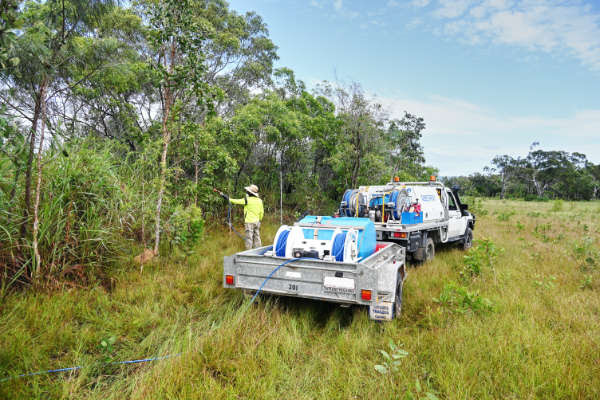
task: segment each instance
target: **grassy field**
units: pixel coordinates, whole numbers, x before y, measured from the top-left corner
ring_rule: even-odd
[[[0,382],[0,398],[144,399],[165,398],[262,398],[419,399],[423,398],[458,399],[600,398],[600,203],[489,201],[477,204],[476,247],[467,254],[453,247],[438,249],[434,262],[410,269],[404,292],[404,309],[401,318],[391,323],[369,322],[366,308],[343,309],[330,304],[283,298],[263,298],[242,315],[240,311],[249,298],[238,291],[226,291],[221,287],[222,257],[243,249],[242,241],[223,230],[212,230],[193,255],[176,254],[146,265],[142,274],[130,259],[128,272],[115,275],[111,286],[47,293],[20,292],[6,297],[0,311],[0,378],[19,373],[79,365],[84,367],[80,371],[30,377]],[[114,361],[181,353],[176,357],[150,363],[131,365],[106,364]],[[264,242],[270,242],[278,225],[265,223],[263,229]],[[380,349],[399,360],[394,369]],[[386,374],[376,371],[375,365],[391,366]]]

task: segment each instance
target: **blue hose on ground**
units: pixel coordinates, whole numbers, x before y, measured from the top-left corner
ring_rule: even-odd
[[[16,376],[8,377],[1,379],[0,378],[0,382],[3,382],[19,378],[54,373],[79,370],[83,368],[83,366],[75,366],[71,367],[41,371],[31,373],[21,374]],[[181,352],[177,354],[169,355],[150,358],[146,358],[142,359],[112,362],[104,364],[105,365],[134,364],[161,360],[165,359],[180,356]]]
[[[83,366],[75,366],[73,367],[61,368],[22,374],[10,377],[0,379],[0,383],[11,380],[20,378],[46,374],[79,370],[83,368]],[[260,286],[246,307],[249,307],[254,301],[263,288],[267,281],[282,267],[292,262],[305,259],[311,259],[309,258],[293,258],[285,261],[272,270]],[[105,364],[106,365],[112,364],[113,365],[122,365],[142,363],[161,360],[180,356],[181,352],[177,354],[168,355],[150,358],[113,362]]]

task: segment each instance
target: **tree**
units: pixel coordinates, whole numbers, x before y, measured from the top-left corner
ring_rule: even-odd
[[[211,34],[206,36],[203,41],[201,50],[203,55],[205,68],[204,79],[207,85],[219,89],[223,95],[215,99],[214,109],[222,115],[230,116],[238,105],[248,103],[250,89],[263,88],[271,82],[273,63],[277,58],[276,47],[268,37],[268,31],[261,17],[252,11],[242,15],[230,9],[224,0],[206,1],[205,7],[196,8],[197,17],[202,17],[210,25]],[[194,198],[197,202],[198,185],[201,174],[200,166],[204,161],[200,159],[202,138],[193,135],[203,133],[205,122],[211,107],[198,107],[196,102],[191,101],[184,111],[188,119],[198,125],[198,129],[187,130],[187,134],[192,134],[193,140],[190,144],[194,150],[193,157],[193,172],[195,188]]]
[[[206,2],[198,0],[140,0],[137,4],[137,8],[148,21],[147,38],[151,52],[150,64],[156,72],[160,91],[162,145],[158,194],[156,208],[154,254],[158,255],[160,239],[160,219],[167,174],[167,157],[173,129],[177,129],[180,112],[187,100],[194,99],[197,104],[210,107],[212,103],[206,100],[210,91],[209,85],[203,80],[205,68],[202,50],[206,37],[213,33],[211,24],[202,16],[202,12],[207,6]]]
[[[36,142],[38,142],[37,163],[37,177],[33,218],[33,251],[37,259],[31,275],[36,276],[41,266],[37,237],[39,226],[38,212],[42,174],[42,153],[44,149],[45,129],[48,123],[47,114],[48,101],[79,84],[70,80],[66,71],[70,63],[76,63],[73,51],[79,41],[91,36],[98,18],[113,6],[112,1],[89,1],[70,0],[66,1],[49,1],[41,3],[27,3],[23,11],[23,24],[22,33],[18,36],[12,49],[11,58],[19,58],[19,63],[2,71],[2,81],[4,88],[3,98],[7,99],[9,94],[18,90],[21,95],[12,97],[17,101],[7,101],[9,108],[19,116],[30,121],[31,125],[29,133],[29,151],[26,165],[25,188],[25,205],[26,217],[32,215],[31,194],[33,163]],[[21,238],[25,239],[27,219],[21,223]]]
[[[338,111],[337,116],[341,123],[341,131],[338,143],[338,153],[335,157],[336,171],[345,181],[344,187],[357,187],[361,182],[368,183],[379,182],[389,178],[389,174],[386,169],[384,151],[384,144],[382,130],[385,124],[384,110],[380,104],[370,102],[359,84],[353,83],[346,88],[340,87],[326,88],[326,93],[332,94]]]
[[[22,32],[16,39],[10,54],[11,57],[19,59],[19,63],[5,69],[1,75],[3,91],[2,96],[11,111],[19,117],[30,121],[29,143],[30,147],[27,165],[25,188],[25,209],[31,213],[31,185],[33,158],[39,121],[43,102],[49,101],[75,86],[78,82],[69,81],[66,70],[70,64],[77,62],[73,49],[79,39],[89,37],[99,16],[112,7],[112,1],[84,1],[72,0],[70,1],[50,1],[42,3],[27,3],[22,13]],[[41,96],[43,92],[47,93],[45,100]]]
[[[403,173],[403,179],[418,179],[422,173],[425,160],[423,150],[420,141],[422,136],[421,132],[425,129],[424,119],[411,114],[405,111],[404,117],[400,120],[391,120],[387,129],[387,134],[391,149],[390,154],[390,161],[394,168],[393,175],[398,175],[398,171]]]
[[[507,185],[513,176],[517,167],[517,161],[512,157],[508,155],[503,155],[501,156],[497,156],[492,159],[492,164],[495,170],[499,172],[501,183],[501,187],[500,198],[504,199],[505,197]]]

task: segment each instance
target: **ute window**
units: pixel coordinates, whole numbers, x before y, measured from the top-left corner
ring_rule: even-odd
[[[458,210],[454,197],[452,193],[448,191],[447,193],[448,195],[448,209],[452,211],[453,210]]]

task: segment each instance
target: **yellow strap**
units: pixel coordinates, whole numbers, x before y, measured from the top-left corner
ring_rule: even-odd
[[[385,217],[385,195],[391,193],[391,191],[389,192],[385,192],[383,193],[382,202],[382,223],[384,223]]]
[[[359,197],[360,193],[363,193],[368,190],[370,186],[367,186],[366,189],[363,189],[359,191],[361,192],[357,192],[357,199],[356,210],[355,217],[358,217],[359,207]]]

